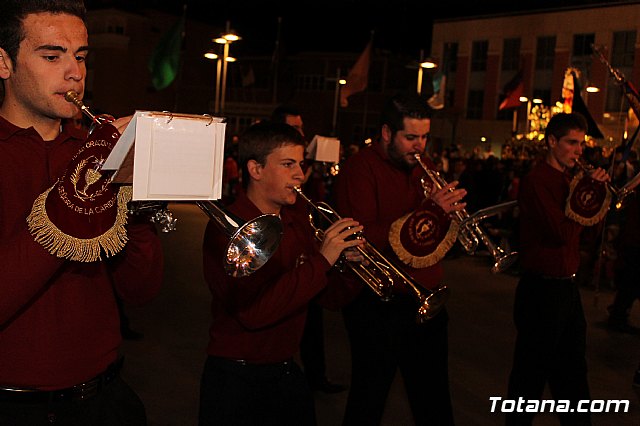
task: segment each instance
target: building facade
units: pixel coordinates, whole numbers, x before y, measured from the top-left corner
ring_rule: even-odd
[[[602,50],[609,64],[633,83],[640,82],[640,4],[634,1],[627,4],[605,4],[584,8],[574,8],[436,21],[433,28],[432,53],[447,76],[446,112],[433,129],[441,138],[468,148],[481,143],[491,143],[493,152],[499,152],[500,146],[515,133],[526,133],[527,101],[512,109],[499,111],[502,88],[520,72],[522,77],[523,95],[529,99],[538,98],[548,107],[562,100],[562,90],[565,73],[569,68],[575,69],[579,78],[582,98],[605,138],[602,143],[620,144],[625,132],[637,125],[637,119],[629,118],[629,106],[607,68],[593,53],[592,44]],[[588,93],[584,89],[589,86],[600,88],[598,93]]]
[[[601,47],[609,63],[631,82],[640,84],[640,2],[628,3],[434,21],[430,54],[440,67],[423,72],[422,92],[429,96],[433,93],[432,80],[441,75],[446,75],[446,94],[443,108],[436,111],[432,126],[432,150],[439,150],[453,144],[469,151],[480,145],[488,152],[498,153],[505,141],[526,131],[527,102],[516,108],[500,111],[498,107],[504,86],[518,73],[522,73],[523,94],[530,99],[539,98],[548,106],[561,101],[564,75],[569,67],[577,70],[582,89],[589,85],[601,88],[598,93],[582,93],[588,109],[605,136],[604,143],[615,144],[638,123],[629,119],[629,107],[606,67],[592,53],[592,44]],[[420,52],[411,57],[375,48],[375,38],[367,89],[350,97],[348,108],[337,104],[338,77],[346,78],[361,52],[287,52],[282,49],[263,55],[247,54],[242,40],[231,45],[230,54],[239,60],[228,64],[225,108],[218,113],[228,119],[228,136],[239,133],[251,123],[268,117],[276,105],[285,103],[296,105],[303,113],[309,139],[315,134],[337,136],[344,145],[360,145],[377,134],[378,113],[385,98],[398,90],[415,90]],[[137,109],[164,110],[196,114],[214,114],[217,73],[217,62],[203,58],[206,51],[220,48],[211,41],[224,31],[224,22],[215,23],[187,20],[178,78],[167,88],[160,91],[153,90],[147,65],[154,48],[179,17],[152,10],[125,11],[108,8],[89,11],[88,22],[92,52],[88,60],[87,101],[98,110],[116,115],[130,114]],[[361,44],[364,50],[369,35],[364,33]]]

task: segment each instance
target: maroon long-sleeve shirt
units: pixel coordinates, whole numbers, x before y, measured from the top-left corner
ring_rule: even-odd
[[[518,199],[520,211],[520,243],[519,256],[523,272],[545,275],[553,277],[566,277],[576,273],[578,269],[580,260],[579,250],[580,236],[583,226],[566,216],[565,209],[570,187],[570,176],[552,167],[544,161],[539,161],[521,182]]]
[[[419,178],[425,173],[419,166],[410,171],[400,169],[392,163],[380,145],[376,143],[371,147],[363,149],[346,161],[338,176],[335,187],[336,207],[339,214],[343,217],[351,217],[363,224],[365,237],[390,260],[401,266],[417,283],[428,289],[432,289],[441,283],[443,272],[440,262],[425,268],[413,268],[402,263],[393,252],[389,242],[389,231],[392,223],[406,214],[422,208],[441,209],[431,201],[425,204],[423,190]]]
[[[283,227],[283,235],[279,246],[267,263],[251,275],[240,278],[234,278],[225,273],[223,267],[224,252],[229,238],[210,221],[206,229],[203,244],[203,265],[205,279],[212,293],[210,339],[207,351],[209,355],[261,364],[287,360],[298,352],[309,301],[318,295],[318,303],[327,308],[337,309],[361,290],[362,286],[356,282],[343,282],[338,279],[330,279],[331,273],[337,273],[319,251],[311,226],[299,206],[282,207],[280,214]],[[229,211],[246,220],[254,219],[263,213],[241,192],[235,202],[228,207]]]
[[[108,261],[86,263],[67,261],[51,255],[28,232],[26,219],[37,196],[53,185],[85,140],[85,132],[67,126],[54,141],[44,141],[33,128],[24,129],[17,127],[0,117],[0,290],[0,386],[52,390],[65,388],[85,381],[97,375],[116,359],[120,343],[119,318],[114,293],[114,287],[125,301],[138,304],[150,300],[159,290],[162,278],[162,249],[152,224],[128,225],[128,244],[122,252]]]

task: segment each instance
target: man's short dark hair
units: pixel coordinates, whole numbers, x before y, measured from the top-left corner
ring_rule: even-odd
[[[571,113],[559,113],[552,116],[547,125],[545,132],[545,138],[548,144],[548,138],[552,135],[558,140],[569,133],[572,130],[577,130],[587,132],[588,124],[584,116],[576,111]]]
[[[77,17],[85,21],[86,15],[86,9],[82,0],[0,0],[0,48],[4,49],[15,67],[20,43],[25,39],[23,22],[27,15],[38,13],[69,14]]]
[[[268,121],[263,121],[250,126],[240,137],[238,145],[238,156],[239,164],[243,173],[243,185],[246,189],[249,181],[249,176],[247,168],[247,164],[249,160],[253,160],[262,165],[266,164],[266,159],[268,155],[278,148],[285,145],[296,145],[305,146],[305,141],[301,134],[293,127],[285,123],[279,123]]]
[[[432,108],[428,105],[426,97],[419,95],[415,92],[402,92],[395,95],[386,101],[382,109],[380,119],[380,126],[387,125],[394,134],[404,128],[404,118],[414,118],[418,119],[431,118],[432,114]]]

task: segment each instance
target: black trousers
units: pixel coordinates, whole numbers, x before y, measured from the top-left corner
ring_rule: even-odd
[[[304,371],[308,381],[312,384],[318,384],[322,383],[326,376],[325,352],[323,314],[323,308],[314,301],[308,304],[308,312],[304,330],[300,346],[300,356]]]
[[[578,286],[574,280],[559,280],[527,275],[521,278],[516,289],[514,307],[514,320],[517,331],[513,364],[509,380],[508,399],[517,400],[520,396],[526,400],[540,400],[543,396],[545,385],[548,383],[553,400],[570,400],[574,409],[580,399],[591,399],[587,378],[586,351],[586,323]],[[562,425],[591,425],[589,413],[566,413],[558,416]],[[506,425],[531,425],[535,413],[507,413]]]
[[[620,250],[619,254],[621,258],[620,266],[616,269],[615,278],[615,284],[617,289],[614,301],[610,308],[610,319],[615,322],[624,323],[628,321],[629,314],[635,300],[640,299],[640,281],[638,277],[640,276],[640,247],[635,247],[627,246]]]
[[[312,426],[316,425],[314,401],[311,391],[300,368],[293,360],[283,363],[259,365],[255,364],[245,364],[235,361],[212,357],[207,357],[201,379],[199,421],[200,426],[220,425],[225,426]]]
[[[418,304],[411,295],[398,295],[388,302],[382,302],[372,291],[364,290],[356,300],[342,311],[351,346],[352,362],[352,377],[343,424],[356,426],[379,425],[384,411],[386,400],[397,370],[400,370],[416,425],[454,425],[448,378],[448,335],[447,330],[448,316],[444,310],[434,318],[423,324],[416,323]]]
[[[97,395],[87,400],[69,401],[60,401],[34,404],[22,402],[17,402],[0,401],[0,425],[5,426],[110,426],[143,426],[147,425],[144,405],[136,393],[119,377],[110,383]]]

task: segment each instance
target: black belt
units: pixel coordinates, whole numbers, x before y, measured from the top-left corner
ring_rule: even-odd
[[[542,274],[530,273],[524,273],[523,275],[530,278],[535,279],[541,280],[558,281],[574,281],[576,277],[576,274],[575,274],[568,276],[551,276]]]
[[[41,403],[68,401],[78,401],[90,399],[95,396],[107,385],[117,378],[123,364],[123,357],[119,359],[107,367],[105,371],[86,382],[64,389],[49,391],[44,391],[31,389],[11,388],[0,386],[0,402],[32,403],[34,404]]]
[[[252,363],[242,359],[233,359],[214,356],[209,356],[209,359],[215,364],[228,367],[245,369],[248,370],[275,371],[290,371],[295,364],[293,358],[288,359],[284,361],[269,363]]]

